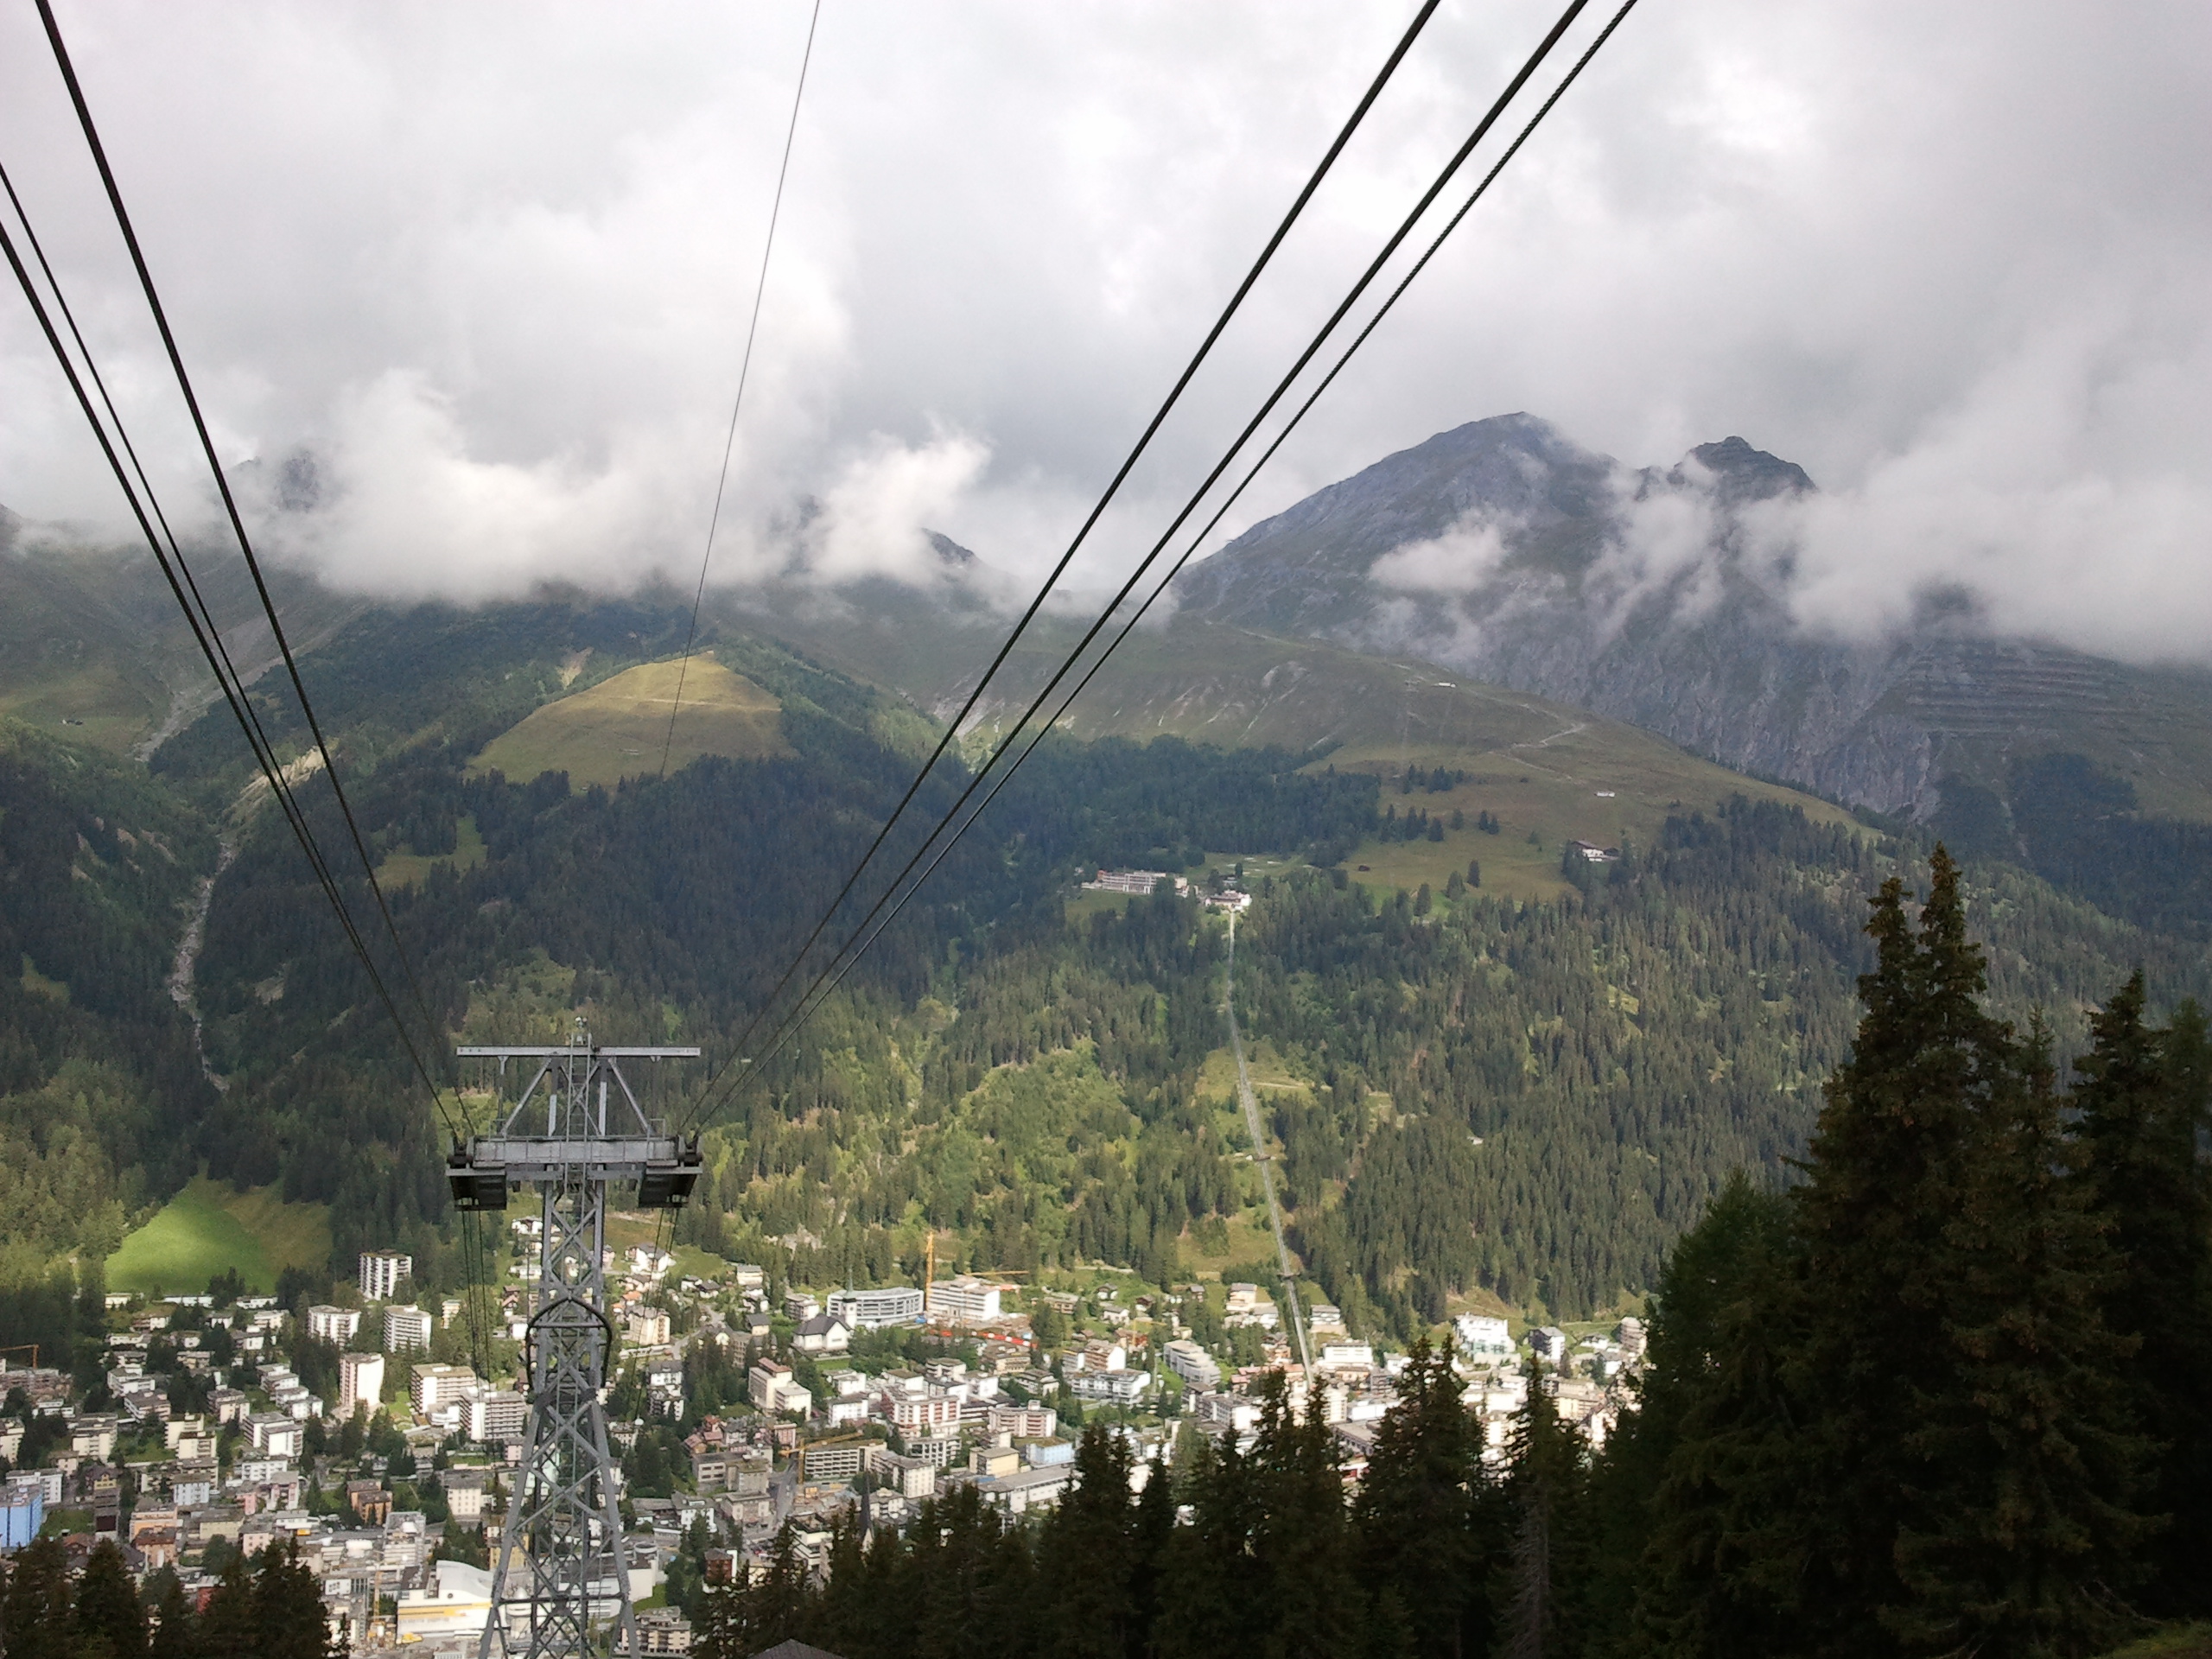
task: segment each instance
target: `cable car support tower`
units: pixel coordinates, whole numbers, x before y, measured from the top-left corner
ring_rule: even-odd
[[[491,1608],[479,1649],[480,1659],[575,1659],[595,1651],[594,1615],[619,1625],[618,1652],[639,1652],[602,1394],[616,1346],[605,1277],[605,1221],[609,1183],[636,1183],[639,1208],[675,1209],[686,1204],[702,1169],[696,1135],[686,1140],[648,1116],[620,1071],[620,1061],[697,1058],[698,1047],[598,1046],[581,1021],[565,1046],[460,1046],[461,1058],[512,1060],[537,1062],[522,1092],[493,1133],[475,1136],[448,1156],[448,1181],[457,1210],[504,1211],[511,1192],[534,1186],[541,1197],[540,1261],[523,1352],[529,1411],[524,1447],[493,1567]]]

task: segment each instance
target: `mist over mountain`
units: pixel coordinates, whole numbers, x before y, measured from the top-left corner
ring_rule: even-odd
[[[2087,747],[2135,778],[2145,794],[2194,802],[2212,679],[2190,671],[2146,669],[1992,630],[1975,593],[1936,582],[1911,594],[1904,626],[1853,635],[1804,615],[1792,512],[1818,493],[1805,470],[1737,436],[1697,447],[1670,468],[1634,468],[1581,447],[1548,422],[1519,412],[1468,423],[1382,460],[1255,526],[1179,581],[1182,613],[1367,651],[1408,654],[1642,725],[1735,767],[1789,778],[1842,799],[1926,817],[1940,810],[1946,778],[1994,782],[2022,752]]]

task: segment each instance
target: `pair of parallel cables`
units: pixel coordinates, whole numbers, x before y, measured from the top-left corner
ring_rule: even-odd
[[[0,167],[0,181],[44,286],[35,279],[4,220],[0,220],[0,246],[94,437],[278,808],[401,1041],[411,1070],[448,1133],[458,1141],[463,1127],[450,1109],[371,946],[374,924],[365,926],[344,891],[352,873],[325,853],[299,790],[301,765],[285,762],[251,696],[185,551],[163,508],[11,178]],[[437,1054],[439,1027],[404,946],[327,738],[307,692],[296,657],[203,412],[49,0],[36,0],[37,10],[213,483],[312,740],[310,760],[319,760],[406,990]],[[464,1214],[462,1232],[469,1346],[481,1374],[489,1375],[488,1346],[478,1304],[485,1275],[485,1253],[474,1214]]]
[[[831,924],[1154,437],[1433,10],[1434,0],[1422,7],[1236,293],[844,884],[757,1013],[710,1078],[684,1124],[695,1133],[729,1103],[743,1077],[762,1077],[767,1063],[791,1040],[852,971],[1151,608],[1630,12],[1637,0],[1624,1],[1011,763],[999,766],[1573,25],[1588,0],[1571,2],[1118,591],[999,741],[915,851],[753,1053],[745,1052],[753,1036]],[[961,817],[987,779],[998,772],[985,797]]]

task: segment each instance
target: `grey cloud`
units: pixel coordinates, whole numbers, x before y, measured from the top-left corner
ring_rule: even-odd
[[[2212,32],[2187,0],[2108,10],[2035,3],[1770,5],[1644,6],[1227,528],[1232,531],[1388,451],[1497,409],[1528,408],[1613,454],[1662,458],[1730,431],[1805,464],[1824,493],[1763,524],[1806,620],[1863,630],[1948,583],[1975,594],[1990,621],[2131,655],[2205,655],[2212,473],[2201,443],[2212,406],[2212,187],[2190,165],[2212,82]],[[327,506],[290,517],[293,553],[368,591],[480,597],[552,578],[607,588],[696,567],[806,8],[243,4],[184,11],[141,0],[62,11],[228,459],[315,452],[333,485]],[[823,569],[924,573],[924,521],[1022,575],[1057,551],[1399,28],[1404,7],[827,3],[716,564],[732,583],[785,567],[802,500],[830,507],[799,556]],[[1446,10],[1102,537],[1085,583],[1141,545],[1548,17],[1548,3],[1471,1]],[[180,430],[32,15],[0,16],[0,142],[180,499],[198,501]],[[0,500],[31,518],[116,521],[114,501],[18,304],[0,308]],[[1651,580],[1669,569],[1657,524],[1624,544]]]

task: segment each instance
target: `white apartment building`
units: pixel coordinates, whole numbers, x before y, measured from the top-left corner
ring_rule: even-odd
[[[950,1434],[957,1432],[960,1422],[962,1400],[950,1394],[915,1395],[901,1393],[890,1396],[886,1402],[892,1422],[905,1434]]]
[[[660,1309],[648,1307],[632,1312],[627,1319],[627,1337],[632,1344],[643,1346],[665,1345],[671,1341],[671,1320],[668,1313]]]
[[[326,1305],[311,1306],[308,1311],[309,1334],[314,1338],[342,1345],[353,1339],[359,1327],[360,1315],[359,1311]]]
[[[470,1390],[463,1401],[463,1429],[467,1439],[483,1444],[521,1445],[526,1433],[529,1408],[527,1398],[516,1391],[478,1389]]]
[[[1095,880],[1081,884],[1085,889],[1145,896],[1151,896],[1160,880],[1172,880],[1173,891],[1179,896],[1186,893],[1189,886],[1187,879],[1179,875],[1170,876],[1166,873],[1141,870],[1113,871],[1102,868],[1097,870]]]
[[[365,1405],[372,1415],[379,1407],[385,1379],[385,1357],[381,1353],[369,1354],[347,1352],[340,1356],[340,1379],[336,1412],[340,1418],[351,1417],[357,1405]]]
[[[831,1293],[828,1300],[827,1313],[843,1319],[849,1328],[858,1331],[919,1323],[924,1315],[924,1298],[920,1289],[910,1287],[889,1287],[872,1289],[846,1289]]]
[[[401,1285],[411,1278],[413,1264],[411,1256],[394,1250],[362,1252],[359,1259],[359,1286],[365,1299],[385,1302],[397,1297]]]
[[[1187,1339],[1175,1339],[1165,1344],[1161,1354],[1168,1367],[1191,1388],[1201,1391],[1211,1391],[1218,1389],[1222,1376],[1219,1365],[1196,1342]]]
[[[785,1412],[810,1414],[813,1403],[810,1392],[797,1382],[788,1367],[772,1360],[762,1359],[751,1367],[748,1372],[749,1395],[756,1408],[771,1414]]]
[[[416,1364],[412,1369],[410,1390],[410,1403],[417,1417],[428,1420],[446,1406],[461,1402],[469,1389],[480,1386],[480,1380],[471,1368],[442,1363]]]
[[[1003,1287],[967,1274],[931,1284],[927,1294],[926,1310],[929,1314],[954,1323],[975,1325],[995,1321],[1002,1317],[1001,1304]]]
[[[384,1344],[386,1353],[426,1350],[430,1346],[431,1320],[427,1312],[415,1306],[393,1306],[385,1310]]]
[[[1143,1370],[1122,1370],[1079,1372],[1068,1380],[1069,1391],[1078,1400],[1128,1405],[1135,1403],[1147,1392],[1152,1381],[1151,1374]]]
[[[1501,1318],[1465,1314],[1455,1316],[1452,1321],[1454,1341],[1461,1351],[1471,1357],[1496,1359],[1510,1357],[1513,1351],[1507,1321]]]

